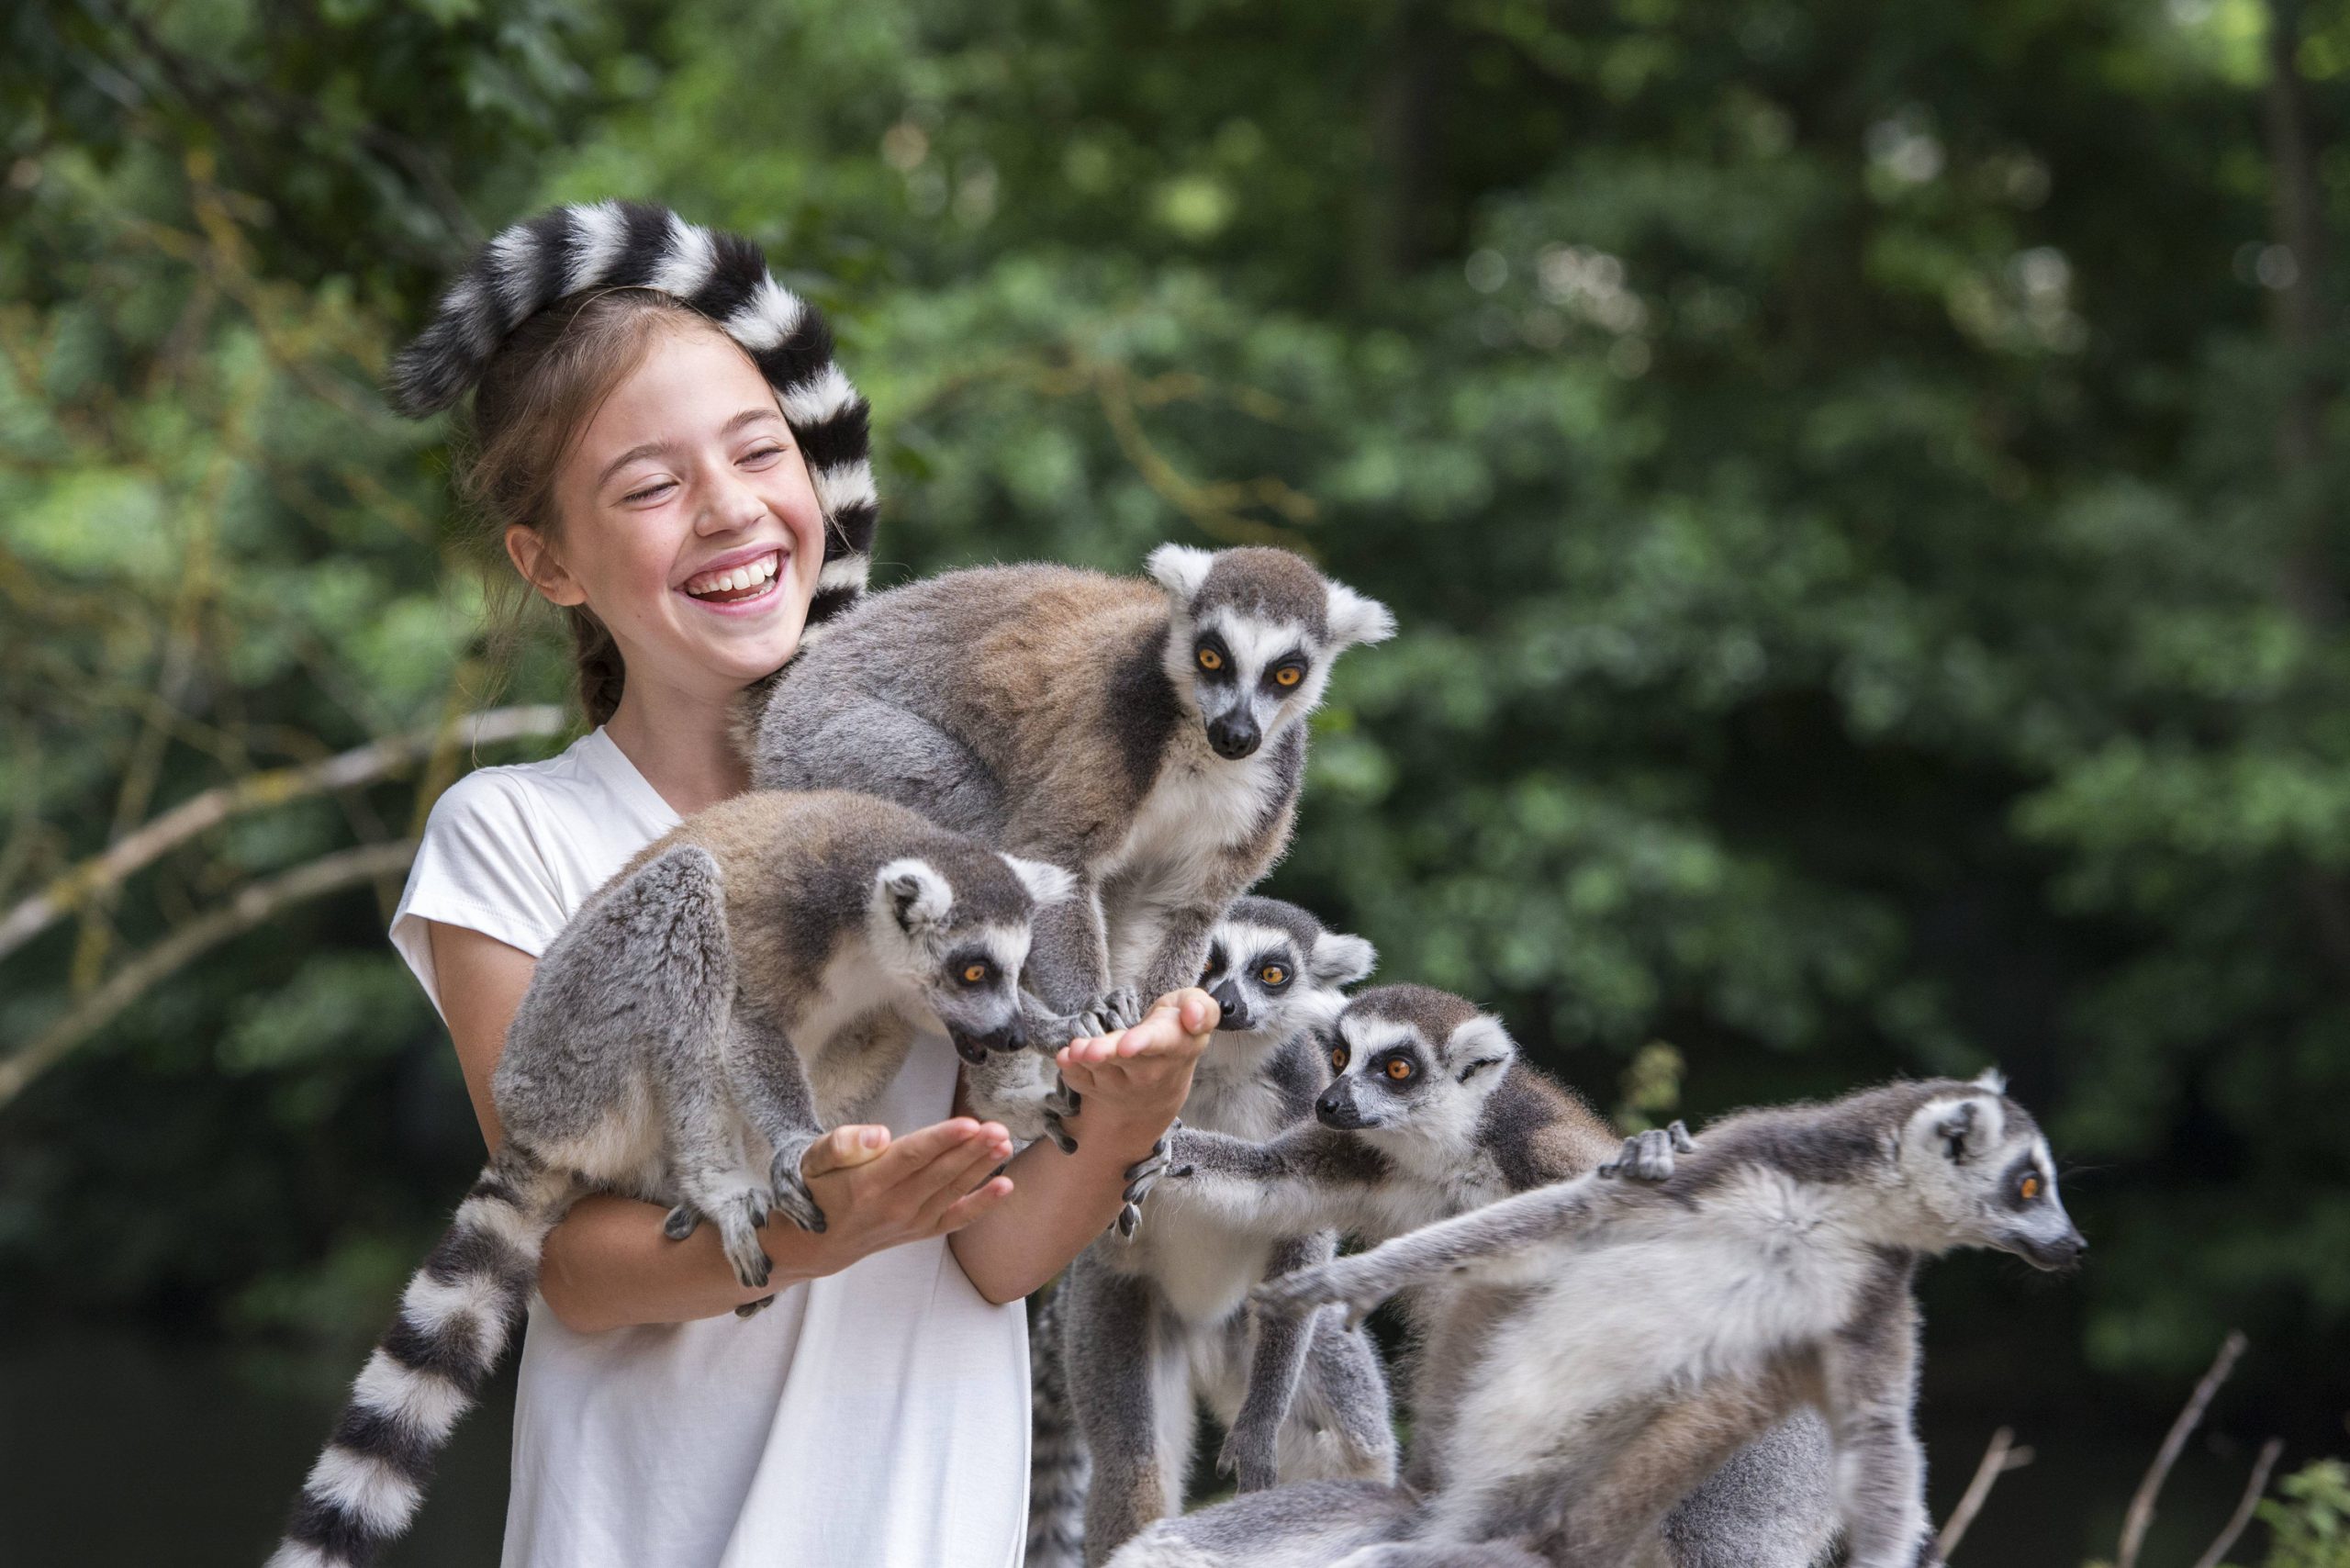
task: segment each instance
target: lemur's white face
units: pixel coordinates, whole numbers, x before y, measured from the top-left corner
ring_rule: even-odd
[[[552,602],[588,608],[610,629],[626,665],[624,707],[672,694],[717,700],[778,668],[797,650],[822,564],[825,525],[805,463],[772,388],[743,350],[714,328],[683,323],[656,331],[642,361],[603,400],[557,469],[554,489],[556,526],[543,533],[511,528],[505,543],[518,567]]]
[[[1286,1040],[1304,1031],[1326,1025],[1345,1003],[1341,989],[1369,974],[1374,958],[1371,945],[1360,936],[1325,932],[1304,946],[1286,928],[1228,918],[1214,928],[1200,984],[1220,1005],[1219,1031],[1248,1032],[1273,1040]]]
[[[1916,1113],[1903,1133],[1899,1161],[1909,1186],[1930,1215],[1929,1226],[1942,1234],[1919,1239],[1928,1250],[1973,1245],[2006,1251],[2044,1270],[2070,1267],[2087,1248],[2062,1204],[2050,1148],[2033,1125],[1999,1092],[1987,1088],[1976,1093],[1938,1098]]]
[[[1516,1050],[1498,1021],[1479,1014],[1456,1025],[1442,1040],[1433,1040],[1416,1024],[1361,1006],[1343,1011],[1330,1033],[1328,1065],[1334,1076],[1315,1104],[1317,1120],[1334,1129],[1426,1137],[1449,1143],[1465,1139]]]
[[[1203,722],[1212,750],[1228,761],[1252,756],[1265,741],[1312,711],[1326,687],[1332,654],[1301,624],[1262,617],[1219,606],[1194,622],[1180,612],[1170,642],[1170,660],[1180,650],[1186,665],[1176,684]]]
[[[1032,942],[1032,923],[1025,918],[979,918],[957,899],[944,875],[924,860],[909,857],[882,866],[876,877],[867,921],[875,949],[885,968],[935,1014],[961,1058],[975,1064],[986,1060],[989,1052],[1018,1050],[1029,1045],[1021,1011],[1020,979]],[[1039,902],[1067,894],[1067,875],[1046,866],[1032,868],[1059,880],[1041,885],[1024,870],[1032,865],[1005,857]],[[992,889],[991,904],[1003,905],[1002,889]]]

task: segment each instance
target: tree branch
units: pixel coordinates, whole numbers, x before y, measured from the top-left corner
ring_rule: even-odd
[[[95,992],[32,1042],[0,1063],[0,1108],[11,1103],[31,1081],[113,1020],[141,994],[201,954],[256,926],[287,906],[405,868],[416,852],[415,840],[366,846],[330,855],[273,879],[244,886],[225,906],[177,930],[121,968]]]
[[[2193,1568],[2217,1568],[2248,1525],[2266,1487],[2268,1479],[2284,1446],[2281,1439],[2272,1438],[2265,1444],[2258,1456],[2236,1509],[2220,1535],[2195,1563]]]
[[[2001,1474],[2031,1463],[2034,1456],[2032,1449],[2014,1447],[2012,1428],[2001,1427],[1995,1431],[1966,1490],[1937,1537],[1935,1552],[1946,1561],[1955,1551]]]
[[[2248,1343],[2241,1331],[2230,1331],[2212,1364],[2177,1417],[2131,1502],[2126,1513],[2115,1568],[2134,1568],[2154,1514],[2156,1499],[2186,1441]]]
[[[425,757],[452,735],[469,746],[560,733],[567,721],[564,710],[550,704],[491,709],[443,725],[389,737],[316,763],[256,773],[196,796],[131,832],[103,853],[79,864],[0,917],[0,958],[5,958],[58,920],[89,903],[171,849],[239,813],[385,778]]]

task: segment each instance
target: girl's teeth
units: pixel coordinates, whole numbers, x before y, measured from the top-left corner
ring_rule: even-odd
[[[719,573],[705,575],[690,580],[685,591],[697,596],[738,592],[764,584],[776,577],[779,565],[779,554],[772,553],[755,561]]]

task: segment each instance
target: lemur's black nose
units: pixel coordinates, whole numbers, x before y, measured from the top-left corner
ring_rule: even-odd
[[[1219,756],[1228,760],[1237,760],[1250,756],[1260,744],[1261,734],[1252,717],[1242,713],[1221,716],[1208,722],[1206,728],[1211,745]]]
[[[1363,1125],[1349,1089],[1343,1081],[1327,1087],[1315,1102],[1315,1115],[1323,1125],[1337,1129],[1356,1129]]]
[[[1248,1004],[1229,977],[1209,991],[1209,994],[1221,1010],[1216,1030],[1246,1030],[1251,1026],[1251,1018]]]

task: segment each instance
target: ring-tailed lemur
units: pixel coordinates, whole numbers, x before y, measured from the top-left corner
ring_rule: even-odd
[[[1032,1464],[1029,1568],[1059,1568],[1083,1558],[1096,1563],[1153,1519],[1178,1509],[1193,1448],[1198,1402],[1207,1401],[1230,1433],[1219,1464],[1238,1471],[1244,1490],[1314,1476],[1393,1477],[1394,1444],[1383,1370],[1369,1337],[1337,1323],[1335,1314],[1263,1318],[1255,1332],[1242,1309],[1248,1289],[1271,1273],[1334,1255],[1331,1232],[1276,1238],[1222,1225],[1205,1215],[1173,1211],[1131,1241],[1104,1237],[1078,1258],[1053,1299],[1058,1342],[1039,1345],[1038,1432],[1057,1431],[1073,1414],[1076,1429]],[[1181,1113],[1183,1125],[1262,1140],[1309,1116],[1324,1076],[1319,1034],[1344,1005],[1342,989],[1368,975],[1376,956],[1364,939],[1329,931],[1307,911],[1270,898],[1242,897],[1214,927],[1201,982],[1221,1007],[1217,1036],[1199,1063]],[[1260,1394],[1299,1386],[1294,1406],[1271,1406]],[[1068,1398],[1069,1413],[1052,1407],[1048,1393]]]
[[[1915,1568],[1938,1562],[1923,1496],[1924,1456],[1914,1428],[1919,1326],[1912,1285],[1920,1260],[1961,1248],[1996,1248],[2047,1271],[2075,1265],[2087,1246],[2062,1205],[2047,1141],[1995,1073],[1974,1081],[1897,1082],[1824,1104],[1746,1112],[1711,1125],[1665,1181],[1651,1187],[1588,1177],[1536,1190],[1260,1287],[1262,1302],[1290,1311],[1337,1302],[1358,1315],[1394,1291],[1437,1281],[1475,1281],[1524,1293],[1494,1329],[1478,1369],[1461,1386],[1443,1485],[1414,1519],[1410,1541],[1344,1559],[1355,1568],[1459,1563],[1472,1543],[1510,1543],[1552,1563],[1628,1563],[1662,1518],[1740,1445],[1803,1403],[1819,1407],[1834,1438],[1849,1568]],[[1252,1560],[1266,1564],[1302,1560],[1268,1551]]]
[[[1503,1025],[1462,998],[1417,985],[1386,985],[1358,993],[1339,1014],[1327,1042],[1335,1078],[1315,1101],[1315,1119],[1259,1145],[1180,1127],[1164,1151],[1138,1166],[1137,1190],[1156,1182],[1154,1226],[1193,1206],[1226,1224],[1276,1235],[1328,1226],[1372,1241],[1391,1238],[1507,1196],[1611,1166],[1643,1182],[1671,1171],[1676,1140],[1668,1131],[1623,1141],[1585,1104],[1523,1062]],[[1675,1568],[1807,1568],[1834,1528],[1824,1430],[1801,1416],[1757,1441],[1685,1506],[1669,1526]],[[1463,1288],[1415,1292],[1405,1305],[1417,1343],[1410,1385],[1415,1433],[1403,1478],[1423,1494],[1444,1486],[1460,1392],[1487,1352],[1493,1329],[1514,1302],[1508,1289]],[[1187,1540],[1170,1522],[1151,1539]]]
[[[1286,848],[1303,779],[1309,716],[1341,651],[1393,634],[1390,612],[1284,551],[1255,547],[1210,552],[1166,544],[1148,557],[1154,583],[1042,565],[953,572],[871,597],[786,668],[767,693],[746,741],[753,778],[762,789],[853,788],[892,799],[1002,849],[1076,870],[1079,892],[1039,924],[1030,982],[1056,1010],[1131,1024],[1146,1002],[1199,979],[1212,924]]]
[[[827,521],[823,566],[806,619],[811,629],[856,602],[866,587],[878,508],[869,455],[868,408],[834,358],[832,335],[820,309],[775,280],[757,245],[741,236],[702,229],[663,207],[607,201],[554,207],[499,231],[445,290],[428,326],[393,360],[388,393],[397,411],[417,419],[448,407],[477,383],[496,349],[526,318],[561,298],[588,289],[643,288],[666,293],[712,322],[744,350],[769,383],[807,463],[812,486]]]
[[[407,1527],[435,1455],[500,1355],[535,1283],[543,1238],[580,1195],[601,1189],[674,1205],[666,1228],[679,1239],[707,1219],[744,1285],[765,1285],[771,1269],[758,1235],[772,1209],[813,1230],[825,1225],[799,1166],[824,1126],[853,1119],[895,1075],[918,1031],[941,1028],[968,1062],[1019,1050],[1041,1019],[1019,983],[1036,907],[1069,893],[1068,873],[1001,854],[885,801],[836,792],[747,794],[698,813],[646,849],[584,903],[540,958],[494,1070],[493,1092],[503,1137],[446,1232],[405,1291],[398,1316],[363,1372],[328,1447],[309,1474],[273,1568],[331,1568],[365,1562]]]

